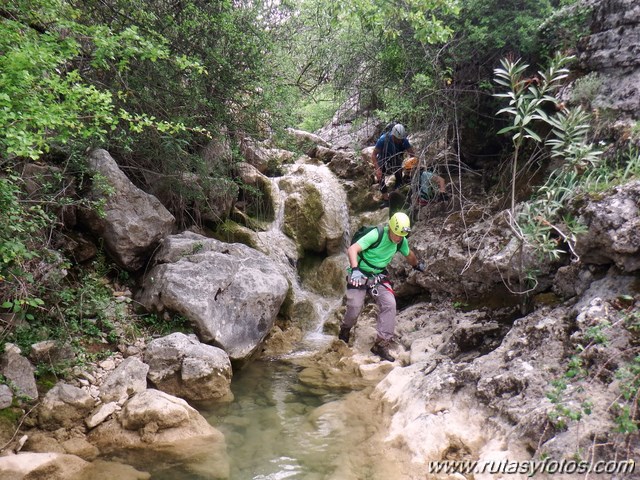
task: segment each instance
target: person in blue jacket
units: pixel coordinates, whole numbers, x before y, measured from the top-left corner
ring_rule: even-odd
[[[376,179],[380,185],[380,190],[383,195],[383,200],[388,201],[388,192],[387,177],[393,175],[395,178],[395,190],[401,186],[403,173],[402,167],[403,159],[405,152],[411,155],[415,155],[415,152],[407,137],[406,128],[400,123],[394,125],[390,132],[383,133],[377,141],[371,156],[371,161],[375,170]]]

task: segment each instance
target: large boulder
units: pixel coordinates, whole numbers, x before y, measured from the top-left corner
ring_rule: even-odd
[[[353,95],[343,103],[334,115],[329,123],[317,131],[315,133],[330,143],[336,149],[359,149],[371,142],[377,140],[376,134],[380,132],[380,120],[370,115],[366,110],[367,106],[362,104],[362,97],[358,95]]]
[[[117,263],[127,270],[134,271],[143,266],[151,253],[161,239],[170,234],[174,227],[175,219],[156,197],[148,194],[135,186],[120,169],[115,161],[106,150],[96,149],[90,153],[88,164],[91,172],[95,175],[89,198],[96,201],[104,201],[104,216],[92,209],[81,209],[78,214],[82,222],[93,234],[103,239],[105,247]],[[103,181],[98,181],[98,174],[102,177]]]
[[[294,153],[290,151],[272,147],[266,144],[247,137],[242,140],[240,146],[241,152],[246,162],[252,165],[262,173],[268,173],[277,172],[283,165],[294,161]]]
[[[286,131],[288,134],[292,136],[298,147],[305,149],[311,147],[315,146],[330,147],[330,144],[320,136],[306,131],[292,128],[287,128]]]
[[[416,222],[409,240],[412,249],[426,264],[425,272],[412,272],[400,255],[396,255],[389,269],[396,276],[401,276],[407,271],[407,282],[399,285],[396,291],[400,296],[416,293],[416,286],[431,292],[434,297],[451,296],[460,298],[483,297],[485,304],[500,304],[519,303],[522,297],[512,292],[527,290],[531,292],[543,291],[551,286],[555,269],[568,259],[562,257],[555,261],[544,259],[528,244],[521,245],[509,226],[508,211],[502,211],[486,220],[464,228],[457,224],[453,214],[443,223],[438,217],[429,222]],[[537,271],[535,282],[527,284],[524,272]]]
[[[228,355],[222,350],[216,347],[200,343],[194,335],[190,336],[177,332],[167,336],[156,339],[148,344],[145,354],[145,361],[149,366],[148,378],[157,389],[190,401],[203,402],[217,400],[231,400],[233,396],[230,389],[232,370]]]
[[[584,0],[579,7],[583,12],[588,9],[592,9],[589,27],[591,34],[583,38],[578,46],[578,56],[583,70],[596,72],[599,87],[592,107],[616,111],[637,119],[640,115],[640,97],[639,93],[640,77],[640,6],[636,0],[606,0],[595,2],[591,0]]]
[[[208,471],[207,479],[229,478],[229,466],[224,435],[208,423],[209,422],[185,401],[154,389],[149,389],[131,397],[124,406],[120,415],[98,426],[89,433],[87,439],[98,448],[103,455],[112,455],[133,466],[153,465],[155,472],[178,464],[189,465],[197,470],[206,464]]]
[[[300,250],[323,253],[330,255],[343,252],[345,236],[348,229],[348,214],[344,190],[336,178],[325,165],[307,164],[297,164],[279,183],[279,188],[287,194],[284,205],[284,220],[283,231],[290,237],[295,240]]]
[[[242,244],[228,244],[190,232],[185,232],[165,239],[155,258],[155,265],[147,274],[137,300],[149,310],[180,314],[192,322],[202,342],[214,344],[225,350],[232,360],[239,360],[250,356],[270,331],[289,288],[288,281],[273,261],[263,254]]]
[[[379,203],[379,188],[374,175],[374,171],[371,165],[371,156],[374,146],[363,148],[359,155],[355,151],[349,150],[340,151],[333,155],[327,166],[333,172],[342,180],[347,195],[351,210],[355,212],[370,210],[377,207]]]
[[[576,250],[584,264],[609,264],[613,263],[624,272],[632,272],[640,269],[640,208],[640,181],[635,181],[616,188],[615,193],[600,200],[592,201],[585,206],[581,213],[581,220],[589,229],[577,237]]]

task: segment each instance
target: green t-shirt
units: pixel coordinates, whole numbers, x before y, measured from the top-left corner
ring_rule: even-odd
[[[378,274],[382,272],[391,261],[393,257],[398,250],[398,245],[391,240],[388,235],[389,227],[385,226],[380,244],[376,248],[366,249],[378,240],[378,229],[373,229],[356,242],[363,250],[359,255],[359,268],[366,273]],[[408,256],[410,251],[407,239],[403,238],[399,250],[404,256]],[[369,264],[361,260],[362,256]],[[371,265],[378,268],[372,269]]]

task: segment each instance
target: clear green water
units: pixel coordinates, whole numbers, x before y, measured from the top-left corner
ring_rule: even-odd
[[[400,471],[403,467],[384,444],[384,430],[379,403],[369,398],[370,389],[357,382],[350,386],[339,382],[340,389],[336,390],[326,387],[310,386],[300,381],[299,374],[302,368],[299,363],[309,365],[310,353],[321,350],[318,345],[305,345],[304,350],[279,359],[253,362],[234,374],[231,386],[234,397],[232,402],[207,409],[200,409],[200,413],[225,436],[230,472],[229,480],[369,480],[408,479]],[[138,469],[151,473],[151,480],[211,480],[216,478],[211,472],[218,470],[220,464],[205,457],[195,463],[169,466],[162,458],[156,458],[150,463],[138,464]],[[320,344],[334,339],[320,334]],[[332,384],[320,378],[319,385]],[[325,374],[335,373],[329,369]]]
[[[275,480],[280,479],[322,479],[331,474],[331,459],[339,454],[340,432],[335,429],[337,410],[333,416],[330,411],[318,417],[317,407],[340,399],[340,394],[306,387],[298,382],[297,375],[298,367],[282,361],[263,362],[259,361],[248,366],[237,374],[231,387],[237,401],[219,409],[203,413],[210,423],[224,433],[231,462],[231,479]]]
[[[345,412],[340,402],[348,392],[338,392],[320,388],[307,386],[298,381],[298,372],[302,369],[293,362],[282,359],[269,361],[254,361],[234,374],[231,387],[235,398],[231,403],[200,411],[208,421],[225,435],[230,465],[230,480],[332,480],[344,478],[339,471],[344,468],[344,453],[349,436],[346,430],[344,418]],[[184,467],[179,465],[167,470],[157,471],[152,474],[152,480],[202,480],[208,478],[202,471],[198,474],[189,471]]]

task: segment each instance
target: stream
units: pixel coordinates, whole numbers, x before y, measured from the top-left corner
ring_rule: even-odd
[[[373,415],[379,414],[379,403],[369,398],[372,387],[362,389],[362,384],[353,390],[307,385],[300,381],[299,374],[304,368],[299,361],[330,345],[335,337],[311,331],[297,351],[277,359],[253,361],[235,374],[231,386],[235,398],[232,402],[200,411],[207,420],[225,435],[230,466],[230,480],[278,480],[285,479],[308,480],[367,480],[387,478],[407,478],[392,475],[399,468],[392,456],[385,452],[380,436],[384,431]],[[201,465],[198,472],[189,471],[184,465],[154,473],[151,480],[202,480],[207,477]]]
[[[317,294],[303,287],[298,272],[290,258],[298,247],[282,230],[286,192],[278,187],[280,179],[271,179],[271,189],[276,200],[274,220],[266,230],[256,233],[265,252],[280,265],[290,279],[297,310],[295,321],[304,331],[303,339],[294,351],[274,358],[251,361],[234,374],[231,385],[234,400],[227,404],[200,410],[201,414],[225,436],[232,480],[372,480],[408,477],[397,476],[401,469],[383,444],[385,422],[379,421],[375,416],[380,414],[380,401],[369,398],[374,384],[366,385],[362,380],[344,373],[340,386],[320,386],[316,383],[301,381],[300,374],[313,356],[332,348],[335,355],[336,336],[321,333],[325,320],[340,304],[342,298]],[[329,188],[327,196],[338,202],[343,231],[347,229],[346,200],[336,193],[335,185],[326,186],[320,179],[334,176],[324,167],[307,166],[308,174],[318,188]],[[201,480],[206,477],[206,465],[200,465],[197,472],[187,470],[185,465],[153,473],[152,480]],[[336,363],[342,355],[354,355],[350,350],[343,346],[346,351],[337,352]]]

